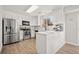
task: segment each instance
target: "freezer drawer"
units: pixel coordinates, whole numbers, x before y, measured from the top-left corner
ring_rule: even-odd
[[[4,44],[8,44],[13,43],[17,41],[17,37],[16,34],[12,34],[8,35],[4,35]]]
[[[11,36],[9,35],[4,35],[4,44],[9,44],[11,41]]]
[[[12,41],[10,42],[17,42],[18,41],[17,36],[16,34],[12,34]]]

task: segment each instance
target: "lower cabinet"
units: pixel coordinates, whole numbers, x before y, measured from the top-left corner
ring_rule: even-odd
[[[20,31],[20,35],[19,38],[20,36],[20,41],[23,40],[23,31]]]
[[[34,27],[31,27],[31,37],[34,38],[35,36],[35,31]]]

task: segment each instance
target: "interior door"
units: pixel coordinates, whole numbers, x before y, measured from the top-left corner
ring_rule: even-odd
[[[65,22],[66,29],[66,33],[65,31],[66,35],[65,33],[66,37],[66,41],[72,43],[78,43],[77,36],[77,15],[74,13],[70,13],[72,14],[66,14],[66,22],[65,20],[66,24]]]

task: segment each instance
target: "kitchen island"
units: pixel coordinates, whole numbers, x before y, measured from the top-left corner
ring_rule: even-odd
[[[65,40],[63,34],[63,30],[62,32],[50,31],[43,31],[45,32],[40,32],[36,33],[36,45],[37,53],[42,54],[53,54],[57,52],[65,43]]]

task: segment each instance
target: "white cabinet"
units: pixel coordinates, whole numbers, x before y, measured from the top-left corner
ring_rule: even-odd
[[[38,24],[37,25],[38,21],[37,23],[38,19],[38,17],[37,16],[33,16],[32,18],[31,16],[30,22],[30,26],[37,26]]]
[[[38,26],[41,25],[41,16],[38,16],[38,18],[37,22]]]
[[[43,20],[43,16],[39,15],[37,20],[36,21],[38,26],[42,26],[44,18]]]
[[[31,29],[31,37],[34,38],[35,36],[35,30],[33,26],[29,29]]]
[[[36,45],[37,53],[42,54],[52,54],[57,52],[65,43],[64,34],[63,36],[63,31],[61,32],[56,32],[50,31],[46,31],[44,32],[38,32],[36,35]]]
[[[20,34],[20,41],[23,40],[23,31],[21,29]]]

